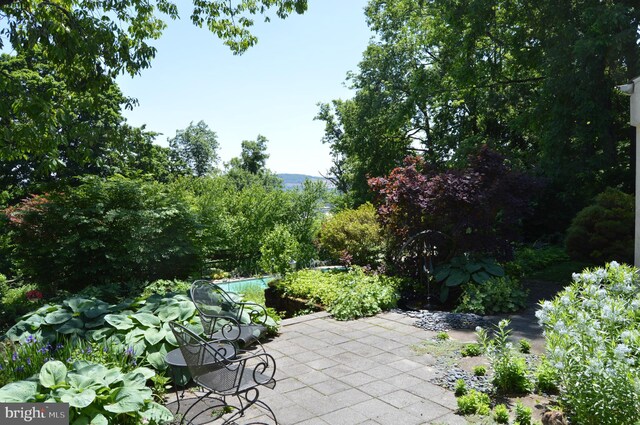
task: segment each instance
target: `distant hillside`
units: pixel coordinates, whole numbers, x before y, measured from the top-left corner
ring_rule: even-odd
[[[309,179],[315,181],[324,181],[329,188],[333,188],[333,184],[329,181],[322,177],[313,176],[301,174],[288,174],[278,174],[277,176],[283,180],[283,184],[286,189],[292,189],[301,186],[306,179]]]

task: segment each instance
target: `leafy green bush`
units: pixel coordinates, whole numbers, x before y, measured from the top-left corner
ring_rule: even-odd
[[[19,284],[15,286],[8,283],[4,275],[0,274],[0,330],[11,325],[18,317],[26,313],[41,304],[42,299],[37,297],[28,297],[28,295],[37,292],[42,295],[38,290],[38,286],[34,284]]]
[[[150,369],[141,367],[127,373],[121,372],[119,368],[108,368],[103,365],[84,361],[75,361],[69,370],[62,362],[54,360],[46,363],[41,368],[36,380],[19,381],[10,383],[0,389],[0,401],[11,403],[40,402],[60,402],[69,403],[69,423],[88,423],[105,425],[110,423],[127,424],[156,424],[165,423],[173,419],[171,412],[163,406],[153,401],[152,392],[145,384],[156,374]]]
[[[24,274],[36,282],[74,291],[96,284],[154,280],[160,278],[185,277],[199,266],[199,251],[194,242],[197,223],[185,194],[158,183],[127,179],[123,177],[113,177],[106,180],[87,177],[79,187],[68,188],[66,192],[33,197],[7,210],[11,228],[11,236],[15,246],[15,255]]]
[[[382,228],[378,222],[375,209],[370,203],[366,203],[354,210],[350,209],[341,211],[323,222],[317,241],[319,247],[332,261],[337,262],[349,258],[349,264],[377,266],[383,262],[385,245]]]
[[[457,312],[463,312],[474,313],[482,315],[486,314],[509,313],[523,309],[526,305],[528,291],[522,288],[520,281],[509,277],[493,277],[481,284],[469,282],[463,288],[463,292],[459,300],[459,303],[455,310]]]
[[[455,396],[458,397],[467,394],[468,390],[466,384],[466,382],[462,379],[458,379],[456,382],[454,392]]]
[[[277,224],[266,236],[260,248],[261,258],[259,262],[259,266],[268,273],[273,273],[283,275],[291,271],[295,270],[295,260],[298,255],[299,245],[297,241],[289,231],[285,225]]]
[[[27,379],[36,374],[45,363],[52,360],[59,360],[65,363],[71,363],[77,360],[84,360],[102,364],[111,367],[118,367],[126,373],[136,367],[136,358],[131,349],[125,349],[122,345],[95,344],[79,339],[62,338],[54,344],[44,341],[39,341],[33,336],[28,336],[22,344],[6,341],[0,345],[0,387],[12,382]]]
[[[485,376],[487,372],[487,370],[485,366],[481,365],[476,365],[478,366],[474,366],[473,371],[474,376]]]
[[[490,413],[490,400],[487,394],[472,389],[468,393],[457,398],[457,403],[460,414],[465,415],[474,415],[472,414],[487,415]]]
[[[494,412],[493,416],[496,423],[501,424],[508,424],[509,422],[509,411],[505,404],[499,404],[494,407]]]
[[[609,187],[602,193],[595,197],[593,204],[580,211],[573,220],[568,230],[565,243],[570,256],[574,259],[599,263],[615,260],[632,264],[634,251],[634,196]]]
[[[515,408],[515,416],[514,425],[531,425],[532,413],[532,409],[523,405],[520,401],[517,401]]]
[[[574,282],[551,301],[543,302],[536,314],[544,328],[548,360],[557,371],[561,400],[571,422],[586,425],[635,425],[640,415],[640,369],[637,364],[640,351],[640,282],[637,269],[611,261],[606,267],[586,270],[580,274],[574,274]]]
[[[450,288],[469,283],[483,284],[493,277],[499,277],[504,276],[504,270],[493,259],[485,258],[476,259],[471,256],[466,254],[461,256],[454,257],[450,262],[436,267],[435,272],[435,280],[441,283],[440,300],[443,302],[447,300]]]
[[[92,343],[118,347],[122,351],[129,349],[136,357],[158,370],[166,369],[165,357],[166,353],[177,347],[177,342],[169,327],[169,322],[175,320],[199,334],[204,332],[192,301],[184,295],[172,295],[166,296],[154,295],[147,298],[141,298],[134,301],[126,301],[116,305],[110,305],[100,300],[77,297],[67,299],[60,305],[46,305],[26,315],[7,332],[7,336],[13,341],[24,343],[30,338],[55,344],[62,338],[83,339]]]
[[[569,257],[563,248],[555,246],[546,246],[538,248],[524,246],[515,250],[514,260],[504,264],[506,275],[511,277],[518,278],[525,277],[535,272],[543,269],[553,264],[568,261]]]
[[[505,393],[527,393],[531,391],[531,383],[527,375],[527,367],[525,359],[519,355],[508,340],[510,333],[508,319],[502,319],[496,327],[493,338],[489,337],[488,333],[482,328],[477,328],[477,335],[483,350],[489,359],[494,372],[492,382],[498,392]]]
[[[535,381],[535,391],[550,394],[557,394],[559,390],[558,386],[559,376],[558,370],[550,364],[547,358],[543,356],[534,373]]]
[[[303,270],[288,275],[283,279],[272,283],[285,294],[293,297],[307,299],[314,303],[323,305],[337,320],[347,320],[372,315],[395,306],[399,297],[398,288],[403,283],[401,279],[379,275],[367,275],[361,268],[355,267],[347,272],[323,272],[316,270]]]
[[[526,354],[530,353],[531,348],[531,344],[528,340],[524,339],[521,339],[519,342],[519,351],[524,354]]]
[[[461,350],[461,355],[464,357],[472,357],[479,356],[482,352],[482,350],[478,343],[471,343],[470,344],[466,344]]]

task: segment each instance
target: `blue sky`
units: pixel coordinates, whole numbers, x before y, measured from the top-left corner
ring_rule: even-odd
[[[191,122],[205,121],[217,134],[223,162],[239,155],[241,140],[254,140],[259,133],[269,139],[267,167],[278,173],[325,174],[331,164],[328,146],[322,144],[323,122],[312,120],[318,111],[317,103],[352,97],[353,92],[344,85],[347,71],[355,71],[371,35],[362,12],[367,0],[309,0],[309,10],[303,15],[293,15],[285,20],[274,18],[267,25],[257,21],[254,32],[259,38],[259,43],[241,56],[235,56],[213,34],[190,24],[188,7],[180,9],[182,21],[169,21],[163,37],[153,44],[159,50],[151,68],[134,78],[120,77],[118,81],[125,95],[138,98],[140,105],[132,111],[123,111],[129,123],[138,126],[146,123],[148,130],[164,133],[155,140],[165,146],[167,138],[174,136],[177,129],[184,129]]]

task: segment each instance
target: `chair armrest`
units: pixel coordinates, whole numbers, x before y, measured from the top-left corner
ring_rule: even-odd
[[[242,317],[242,313],[247,310],[250,319],[250,323],[265,326],[267,321],[268,315],[265,307],[259,304],[251,302],[236,302],[236,304],[240,306],[240,318]]]

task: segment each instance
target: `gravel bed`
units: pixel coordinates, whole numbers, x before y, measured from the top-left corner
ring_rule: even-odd
[[[415,311],[407,311],[397,309],[396,312],[417,319],[414,325],[420,328],[431,331],[446,331],[454,329],[474,329],[479,326],[482,327],[490,327],[493,323],[476,314],[468,313],[457,313],[438,311],[423,310]]]

